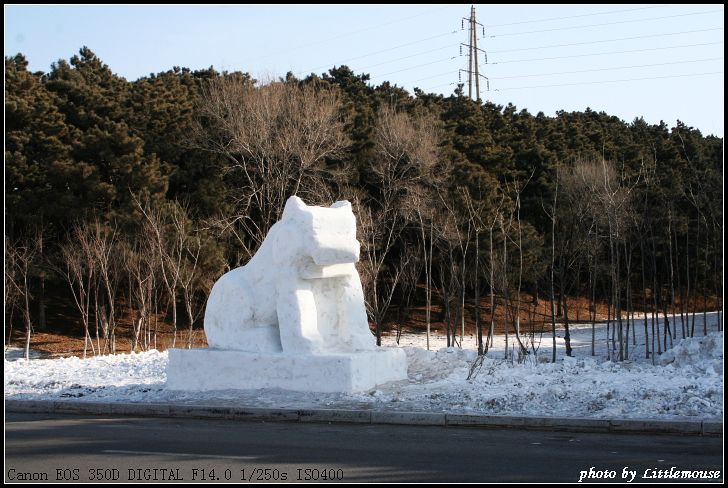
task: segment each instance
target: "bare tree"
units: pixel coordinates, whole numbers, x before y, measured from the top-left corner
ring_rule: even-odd
[[[176,201],[172,202],[165,208],[152,206],[149,201],[141,202],[137,197],[133,196],[137,207],[145,217],[147,233],[154,244],[153,254],[158,260],[158,271],[167,294],[168,302],[172,312],[173,338],[171,348],[176,346],[178,326],[177,300],[178,296],[178,290],[185,252],[185,243],[186,235],[180,232],[180,226],[175,223],[184,220],[188,209]]]
[[[5,248],[4,275],[4,290],[5,322],[8,327],[8,334],[5,348],[9,347],[12,336],[14,313],[19,304],[21,297],[20,289],[16,286],[17,274],[17,266],[14,247],[7,236],[5,236],[4,244]]]
[[[88,224],[79,222],[74,225],[66,242],[61,245],[61,258],[64,264],[58,269],[69,284],[76,306],[79,311],[84,334],[84,342],[83,357],[86,357],[89,344],[94,355],[98,353],[90,334],[91,297],[96,277],[96,265],[92,242],[93,237],[90,233],[91,228]],[[98,342],[98,330],[97,332],[97,344]]]
[[[425,278],[425,289],[426,341],[426,348],[430,348],[432,309],[433,268],[435,243],[438,233],[436,229],[439,215],[442,210],[439,204],[438,190],[451,177],[451,167],[446,163],[438,162],[437,169],[429,171],[429,176],[409,187],[408,197],[403,203],[402,208],[407,215],[408,220],[412,223],[418,234],[419,241]]]
[[[136,352],[140,343],[140,336],[143,340],[142,349],[148,349],[148,343],[146,339],[146,334],[142,335],[143,331],[149,328],[149,323],[152,312],[157,270],[159,262],[157,255],[158,250],[153,239],[154,232],[148,222],[140,226],[136,235],[132,236],[128,242],[122,243],[122,257],[126,272],[129,291],[128,302],[132,318],[132,339],[131,350]]]
[[[374,131],[375,157],[369,169],[371,177],[377,188],[377,194],[358,203],[359,226],[363,244],[363,253],[361,264],[362,274],[366,276],[364,283],[365,298],[370,317],[376,326],[377,344],[381,345],[381,332],[383,321],[400,277],[405,261],[391,262],[390,256],[407,224],[409,209],[408,201],[411,196],[418,193],[417,187],[432,173],[437,161],[437,149],[438,135],[437,122],[434,117],[427,114],[413,116],[397,112],[392,108],[386,106],[381,108]]]
[[[95,315],[100,322],[104,338],[104,348],[99,347],[101,353],[108,351],[115,355],[116,351],[116,302],[118,290],[123,274],[123,266],[121,256],[119,252],[118,233],[116,227],[107,228],[96,218],[89,223],[91,227],[91,238],[90,243],[97,269],[98,286],[95,292]]]
[[[612,333],[617,335],[619,347],[619,361],[625,360],[625,340],[623,322],[623,305],[622,261],[621,250],[630,224],[631,204],[631,194],[640,179],[626,186],[612,163],[602,160],[601,162],[591,161],[580,161],[573,167],[573,176],[569,180],[569,188],[580,200],[587,193],[593,200],[584,207],[584,212],[589,212],[592,220],[601,228],[607,230],[607,242],[609,253],[609,265],[611,289],[610,303],[614,305],[614,316],[616,320],[616,327]],[[579,248],[583,247],[580,243]]]
[[[458,305],[458,315],[460,326],[460,347],[462,347],[465,329],[465,300],[467,284],[466,280],[468,253],[474,232],[474,223],[467,211],[467,202],[469,195],[464,188],[458,187],[453,195],[439,194],[441,206],[447,212],[447,218],[443,227],[445,231],[442,235],[443,239],[448,243],[448,250],[449,256],[453,257],[453,251],[457,249],[460,263],[456,264],[453,260],[450,264],[454,270],[456,266],[460,269],[458,275],[451,275],[457,287],[457,291],[460,297]],[[455,341],[456,327],[453,327],[453,344]]]
[[[557,209],[559,185],[559,174],[557,170],[554,192],[553,201],[550,212],[544,207],[544,211],[548,216],[551,222],[551,251],[549,289],[549,295],[552,331],[552,362],[556,363],[556,328],[554,300],[555,296],[554,291],[554,281],[556,254],[556,240]]]
[[[493,345],[495,322],[495,314],[497,303],[495,299],[497,264],[498,260],[496,258],[493,239],[496,226],[502,217],[502,209],[505,203],[505,194],[499,191],[499,197],[496,205],[495,205],[490,217],[486,222],[486,226],[488,230],[489,241],[488,256],[488,279],[490,291],[490,320],[487,340],[484,349],[484,354],[487,354],[488,348]]]
[[[577,281],[582,265],[586,264],[590,278],[590,291],[592,295],[596,282],[596,261],[599,252],[597,236],[598,222],[597,216],[601,211],[592,179],[600,177],[596,167],[588,167],[578,161],[573,167],[561,167],[557,169],[562,197],[566,203],[557,210],[557,234],[558,244],[557,277],[559,285],[559,302],[564,321],[564,335],[566,355],[571,357],[572,349],[570,340],[568,298]],[[594,316],[592,320],[592,335],[594,335],[595,305],[590,304],[590,308],[594,306]]]
[[[429,192],[415,192],[410,200],[415,218],[415,222],[418,227],[419,231],[420,242],[422,247],[422,258],[425,275],[426,325],[426,349],[430,350],[431,326],[432,296],[432,267],[433,261],[435,208],[430,203],[434,200],[427,196],[432,194]]]
[[[458,216],[452,211],[447,209],[438,216],[437,227],[438,232],[436,245],[439,252],[438,267],[439,288],[443,305],[443,320],[446,326],[447,347],[461,346],[457,340],[457,324],[460,311],[453,313],[453,305],[457,300],[458,306],[460,301],[458,298],[463,284],[460,279],[463,263],[457,255],[460,239],[458,225]]]
[[[403,324],[409,320],[410,316],[410,311],[412,303],[423,267],[420,256],[414,253],[404,253],[400,255],[400,260],[404,260],[399,281],[400,285],[400,295],[398,305],[396,339],[397,345],[399,343],[403,329]]]
[[[477,338],[478,356],[485,355],[486,351],[483,341],[483,336],[482,323],[480,313],[481,310],[480,295],[481,288],[480,283],[480,264],[481,260],[480,241],[480,237],[486,228],[487,212],[487,205],[483,193],[482,182],[478,186],[478,198],[473,198],[468,190],[464,187],[460,189],[463,195],[463,200],[467,211],[466,215],[473,229],[474,235],[474,249],[473,265],[474,315]]]
[[[514,331],[520,350],[520,354],[525,356],[529,352],[522,342],[520,335],[521,296],[523,276],[524,272],[523,267],[524,254],[522,234],[523,233],[520,215],[521,205],[521,194],[528,184],[534,175],[535,169],[534,169],[522,186],[518,180],[514,181],[512,190],[513,196],[514,210],[511,214],[511,222],[515,213],[517,236],[517,242],[514,242],[518,251],[518,282],[516,290],[516,305],[512,313],[514,317]],[[508,303],[510,294],[508,289],[505,290],[506,303]],[[510,185],[506,185],[510,194]],[[503,238],[509,238],[506,233]]]
[[[233,199],[236,210],[233,215],[223,216],[218,223],[221,230],[232,232],[248,256],[252,256],[280,215],[288,196],[301,193],[307,200],[318,201],[319,181],[328,174],[323,164],[325,160],[340,153],[348,144],[344,131],[341,99],[336,88],[318,83],[302,85],[292,82],[274,82],[257,86],[251,79],[235,75],[215,78],[204,90],[199,112],[200,118],[195,138],[203,148],[222,154],[228,162],[226,169],[234,179]]]
[[[405,254],[398,262],[392,265],[392,259],[388,259],[402,228],[394,225],[382,226],[379,217],[383,214],[373,213],[370,208],[358,205],[357,233],[362,246],[362,257],[359,263],[365,297],[365,303],[368,314],[375,326],[377,345],[381,345],[381,334],[387,313],[391,305],[397,285],[408,262],[409,257]]]
[[[188,327],[187,348],[191,348],[193,341],[193,326],[204,310],[204,297],[208,296],[215,279],[221,274],[221,268],[216,261],[211,250],[211,243],[205,230],[198,228],[186,209],[179,207],[171,215],[174,229],[173,233],[181,240],[182,257],[178,271],[179,283],[187,317]]]
[[[34,264],[39,252],[39,246],[42,239],[38,233],[24,242],[20,241],[13,244],[6,242],[6,252],[8,256],[6,264],[13,265],[14,269],[8,274],[6,270],[6,279],[13,288],[16,295],[22,302],[22,313],[24,321],[26,333],[24,351],[24,359],[29,360],[31,336],[33,327],[31,322],[30,301],[32,297],[30,292],[29,283],[29,279],[31,268]]]

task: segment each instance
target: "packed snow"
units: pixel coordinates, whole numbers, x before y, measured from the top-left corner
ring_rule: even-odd
[[[573,358],[564,355],[563,329],[558,331],[557,362],[551,363],[551,335],[533,337],[538,352],[520,358],[515,354],[505,358],[505,337],[499,336],[480,365],[470,370],[477,357],[474,337],[466,336],[461,347],[441,348],[445,337],[431,336],[430,351],[424,349],[425,334],[404,334],[400,341],[408,359],[408,379],[383,385],[369,391],[353,394],[328,394],[287,391],[276,389],[193,392],[171,391],[166,388],[167,353],[154,351],[83,359],[75,358],[22,360],[5,357],[5,398],[155,403],[162,402],[290,408],[336,408],[547,416],[567,416],[601,418],[721,419],[723,414],[723,333],[719,329],[718,313],[707,314],[708,336],[703,335],[702,314],[698,315],[693,338],[668,340],[668,350],[652,359],[646,359],[642,323],[637,321],[636,346],[630,333],[630,360],[621,362],[607,358],[605,324],[596,324],[597,348],[595,356],[591,356],[591,325],[583,324],[572,327],[571,340],[574,349]],[[386,336],[383,344],[396,347],[395,338]],[[677,317],[677,336],[681,337],[680,321]],[[509,339],[509,352],[512,348],[512,335]]]

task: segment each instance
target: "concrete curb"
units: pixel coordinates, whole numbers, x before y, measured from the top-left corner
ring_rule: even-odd
[[[286,409],[207,405],[121,403],[84,402],[76,401],[16,400],[5,399],[5,412],[83,414],[152,417],[183,418],[226,419],[245,421],[335,423],[450,426],[455,427],[500,428],[579,432],[650,433],[712,436],[723,436],[723,422],[691,420],[686,421],[643,419],[602,419],[567,417],[537,417],[443,413],[326,409]]]

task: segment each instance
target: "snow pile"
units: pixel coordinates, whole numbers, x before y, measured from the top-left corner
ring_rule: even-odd
[[[712,366],[716,372],[722,371],[723,353],[723,333],[700,337],[696,337],[683,339],[671,349],[662,354],[659,359],[660,365],[671,365],[675,367],[699,366],[703,364]]]
[[[640,361],[611,362],[600,356],[563,357],[554,363],[540,361],[551,353],[542,349],[540,359],[530,354],[521,364],[503,359],[503,351],[492,350],[470,379],[466,379],[477,356],[474,350],[448,348],[432,351],[405,346],[408,364],[408,379],[383,385],[371,391],[353,394],[319,394],[272,389],[239,391],[175,392],[166,389],[165,369],[168,361],[167,353],[151,352],[97,357],[84,360],[73,358],[5,361],[5,398],[55,400],[67,398],[89,401],[165,402],[277,407],[282,408],[328,408],[450,412],[511,415],[570,416],[599,418],[720,419],[723,414],[723,334],[719,332],[708,336],[685,339],[663,354],[655,366],[641,356]]]
[[[84,360],[76,357],[53,359],[43,359],[27,361],[20,359],[11,361],[5,358],[4,371],[5,398],[40,399],[75,398],[93,401],[107,400],[115,401],[138,401],[139,397],[152,389],[162,390],[166,379],[167,353],[153,350],[146,352],[93,357]]]
[[[408,349],[410,364],[410,384],[380,391],[376,396],[377,402],[388,408],[415,410],[514,415],[595,417],[602,418],[721,418],[723,409],[722,361],[697,361],[692,365],[676,368],[627,361],[620,363],[584,358],[564,358],[556,363],[542,363],[532,358],[519,365],[503,359],[485,358],[471,380],[466,379],[476,352],[445,348],[435,352]],[[722,348],[721,334],[712,343]]]

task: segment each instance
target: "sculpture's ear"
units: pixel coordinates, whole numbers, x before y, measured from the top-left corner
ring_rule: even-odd
[[[282,218],[286,218],[294,216],[294,215],[307,207],[305,203],[298,197],[294,195],[294,196],[289,197],[284,208],[284,210]]]
[[[347,207],[351,210],[351,204],[348,200],[344,200],[342,201],[338,201],[333,204],[332,204],[330,208],[338,208]]]

